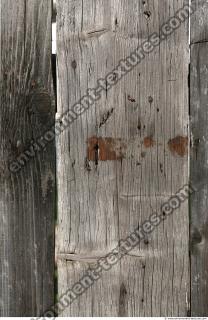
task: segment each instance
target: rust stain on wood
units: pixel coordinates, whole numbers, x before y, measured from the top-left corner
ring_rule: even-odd
[[[182,157],[184,157],[188,152],[188,137],[178,136],[173,139],[169,140],[168,145],[169,149],[173,155],[178,155]]]
[[[146,148],[150,148],[154,146],[155,144],[155,142],[151,136],[149,137],[145,137],[143,141],[144,147]]]
[[[127,147],[126,143],[121,139],[120,138],[104,137],[106,138],[100,137],[92,137],[88,139],[88,147],[87,156],[88,160],[92,161],[96,161],[119,160],[123,159],[125,156],[126,151]]]

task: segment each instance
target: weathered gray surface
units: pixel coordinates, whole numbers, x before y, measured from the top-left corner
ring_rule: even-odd
[[[160,204],[164,202],[188,181],[188,154],[178,155],[168,145],[169,140],[179,136],[188,137],[188,28],[185,24],[168,39],[110,91],[102,93],[102,98],[66,130],[57,140],[58,218],[57,241],[59,288],[60,295],[79,279],[90,262],[79,257],[88,257],[104,256],[117,245],[119,239],[124,238],[148,217],[153,210],[159,210]],[[87,88],[95,88],[98,78],[102,78],[118,64],[120,58],[124,58],[154,31],[159,31],[159,27],[183,5],[184,1],[160,0],[150,1],[126,0],[75,0],[57,0],[57,20],[58,91],[58,113],[62,114],[84,95]],[[188,246],[189,232],[188,205],[186,202],[181,209],[160,226],[149,238],[147,242],[134,250],[134,257],[128,256],[110,271],[85,294],[61,314],[65,316],[186,316],[189,309],[189,294],[190,284]],[[122,160],[98,161],[97,165],[92,161],[86,162],[87,157],[93,159],[92,153],[96,145],[94,136],[100,138],[100,157],[113,157],[102,149],[102,138],[110,138],[114,142],[121,138],[124,142],[125,156]],[[73,254],[73,259],[78,261],[65,261],[65,254]],[[91,152],[87,153],[88,141]],[[149,136],[153,139],[153,143],[149,142]],[[105,28],[105,32],[97,32]]]
[[[207,21],[208,17],[208,5],[207,0],[191,0],[191,3],[193,7],[196,11],[191,17],[191,43],[201,42],[206,41],[208,40],[208,25]]]
[[[207,1],[194,1],[198,8],[196,13],[191,19],[191,58],[190,81],[190,101],[191,123],[191,136],[192,140],[191,155],[190,161],[191,165],[190,179],[198,192],[192,195],[190,202],[191,216],[191,293],[191,310],[192,316],[208,316],[208,225],[208,110],[207,106],[208,96],[208,63],[207,59],[208,55],[208,5]]]
[[[43,152],[30,161],[26,167],[16,174],[12,174],[9,170],[9,164],[29,145],[31,140],[40,136],[54,117],[54,108],[51,103],[51,0],[0,0],[1,14],[0,33],[1,37],[0,88],[0,218],[0,316],[39,316],[53,303],[54,235],[53,219],[54,209],[55,156],[53,143]]]

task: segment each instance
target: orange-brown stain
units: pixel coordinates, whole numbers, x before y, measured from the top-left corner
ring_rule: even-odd
[[[101,138],[103,137],[92,137],[87,140],[88,145],[87,156],[88,160],[92,161],[96,161],[119,160],[123,159],[125,156],[126,151],[127,147],[123,140],[121,139],[117,139],[109,137]]]
[[[188,137],[178,136],[171,140],[169,140],[168,144],[169,150],[170,150],[172,154],[182,156],[180,157],[184,157],[188,152]]]
[[[154,146],[155,144],[155,142],[152,137],[145,137],[143,143],[145,148],[150,148]]]

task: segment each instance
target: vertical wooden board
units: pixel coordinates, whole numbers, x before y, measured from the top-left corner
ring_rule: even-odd
[[[45,0],[0,0],[1,17],[0,26],[1,41],[0,46],[1,55],[0,80],[0,213],[0,316],[39,316],[53,304],[54,296],[54,198],[55,176],[55,155],[54,142],[52,142],[43,150],[36,152],[31,147],[31,141],[36,141],[54,121],[55,106],[51,104],[52,99],[51,62],[51,0]],[[31,155],[20,167],[17,160],[28,147]]]
[[[207,302],[208,296],[208,274],[207,270],[208,258],[208,252],[207,245],[208,233],[207,229],[208,223],[207,204],[208,186],[207,182],[208,176],[208,171],[207,164],[208,160],[207,147],[208,137],[207,121],[208,119],[207,106],[208,66],[207,60],[208,50],[208,25],[207,21],[208,13],[208,5],[207,1],[200,0],[200,1],[193,0],[192,3],[197,10],[191,18],[191,55],[190,78],[190,102],[191,124],[191,136],[190,173],[190,178],[193,185],[198,191],[191,196],[190,204],[191,216],[191,279],[191,312],[192,316],[207,316],[208,312],[208,306]]]
[[[193,316],[207,316],[208,312],[207,300],[208,298],[208,286],[207,288],[208,278],[207,266],[208,260],[208,251],[207,246],[208,232],[207,228],[208,224],[207,203],[208,188],[207,185],[208,173],[207,164],[208,160],[207,147],[208,136],[207,123],[208,118],[207,107],[208,64],[206,60],[208,52],[208,47],[207,43],[193,45],[191,51],[191,85],[190,89],[191,95],[191,131],[192,135],[191,162],[191,180],[197,191],[196,193],[192,195],[190,204],[191,208],[191,263],[192,295],[192,303],[191,308]]]
[[[139,245],[108,271],[102,271],[100,280],[97,281],[79,297],[78,297],[59,315],[64,316],[77,316],[81,317],[86,316],[128,316],[132,317],[141,316],[158,316],[163,315],[174,316],[183,314],[186,315],[189,308],[189,282],[187,278],[188,272],[187,268],[189,261],[187,253],[187,248],[188,244],[181,235],[184,231],[184,226],[186,219],[183,212],[188,210],[188,203],[184,203],[180,210],[174,213],[173,217],[160,225],[148,238],[149,243],[148,245],[142,241]],[[94,256],[93,263],[88,262],[87,252],[86,255],[64,255],[62,254],[58,256],[58,274],[59,292],[60,296],[70,289],[73,293],[73,287],[76,283],[81,281],[83,276],[86,276],[89,268],[95,269],[96,263],[96,256]],[[137,214],[144,220],[148,213],[150,214],[153,208],[159,212],[162,204],[169,200],[164,198],[150,204],[145,201],[142,202],[140,210]],[[174,222],[178,220],[182,221],[180,225]],[[188,230],[186,230],[186,238],[188,238]]]
[[[189,60],[188,23],[184,23],[178,30],[151,53],[145,56],[144,60],[110,90],[101,93],[101,97],[92,107],[74,122],[57,139],[58,214],[57,245],[57,259],[64,259],[65,254],[81,256],[104,256],[117,245],[118,241],[126,236],[149,217],[150,210],[155,210],[188,181],[188,66]],[[58,70],[58,118],[84,96],[88,88],[96,88],[98,78],[103,78],[112,70],[153,32],[159,32],[159,28],[187,1],[156,1],[152,2],[111,0],[87,1],[66,1],[58,0],[57,5],[57,48]],[[129,290],[126,301],[125,316],[135,315],[186,316],[189,308],[189,273],[188,242],[189,234],[188,206],[184,205],[176,219],[172,217],[148,239],[148,244],[136,249],[136,256],[143,252],[147,266],[145,297],[141,308],[142,290],[138,288],[134,290],[130,289],[132,283],[142,283],[143,279],[140,272],[132,274],[132,270],[140,269],[131,258],[126,260],[127,269],[132,276],[126,279],[126,286]],[[115,316],[119,314],[119,307],[111,310],[109,298],[101,293],[106,291],[105,281],[91,293],[91,304],[98,305],[101,294],[108,314]],[[59,266],[59,294],[64,293],[68,278],[74,279],[68,262]],[[125,270],[125,262],[121,262],[120,269],[117,269],[113,284],[109,290],[114,290],[118,303],[120,289]],[[82,305],[81,299],[64,312],[64,316],[77,316],[77,304]],[[168,296],[170,300],[162,299],[160,305],[156,304],[157,285],[161,286],[158,293],[163,297]],[[91,314],[98,316],[106,315],[103,310],[94,309]],[[78,313],[83,316],[88,314],[88,310],[82,306]],[[95,158],[97,143],[99,147],[98,164]],[[184,140],[184,146],[176,146]],[[176,301],[174,294],[177,290]]]

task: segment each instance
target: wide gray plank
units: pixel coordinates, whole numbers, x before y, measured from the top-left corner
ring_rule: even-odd
[[[14,162],[30,145],[32,140],[34,141],[45,132],[48,125],[52,124],[55,110],[51,102],[52,95],[51,84],[51,0],[0,0],[0,11],[1,15],[0,30],[0,55],[1,59],[0,66],[0,316],[40,316],[53,303],[54,295],[54,217],[55,158],[55,151],[53,142],[44,150],[33,156],[17,172]]]
[[[137,67],[110,90],[103,91],[100,99],[57,138],[58,223],[56,243],[59,281],[59,296],[68,288],[85,272],[87,261],[83,258],[104,256],[141,223],[146,220],[153,210],[158,210],[163,203],[188,181],[188,68],[189,58],[188,25],[186,22],[170,37],[144,59]],[[159,27],[187,2],[180,0],[131,1],[127,0],[57,0],[57,7],[58,118],[85,94],[87,89],[96,87],[97,80],[106,76],[116,65],[154,32],[159,32]],[[120,315],[133,316],[186,316],[189,309],[190,284],[189,263],[189,228],[188,205],[186,202],[176,217],[172,217],[152,234],[146,242],[137,247],[134,251],[135,258],[127,257],[84,295],[63,312],[63,316],[116,316]],[[147,268],[144,275],[140,255]],[[99,146],[99,154],[95,152]],[[69,255],[73,255],[72,262]]]

